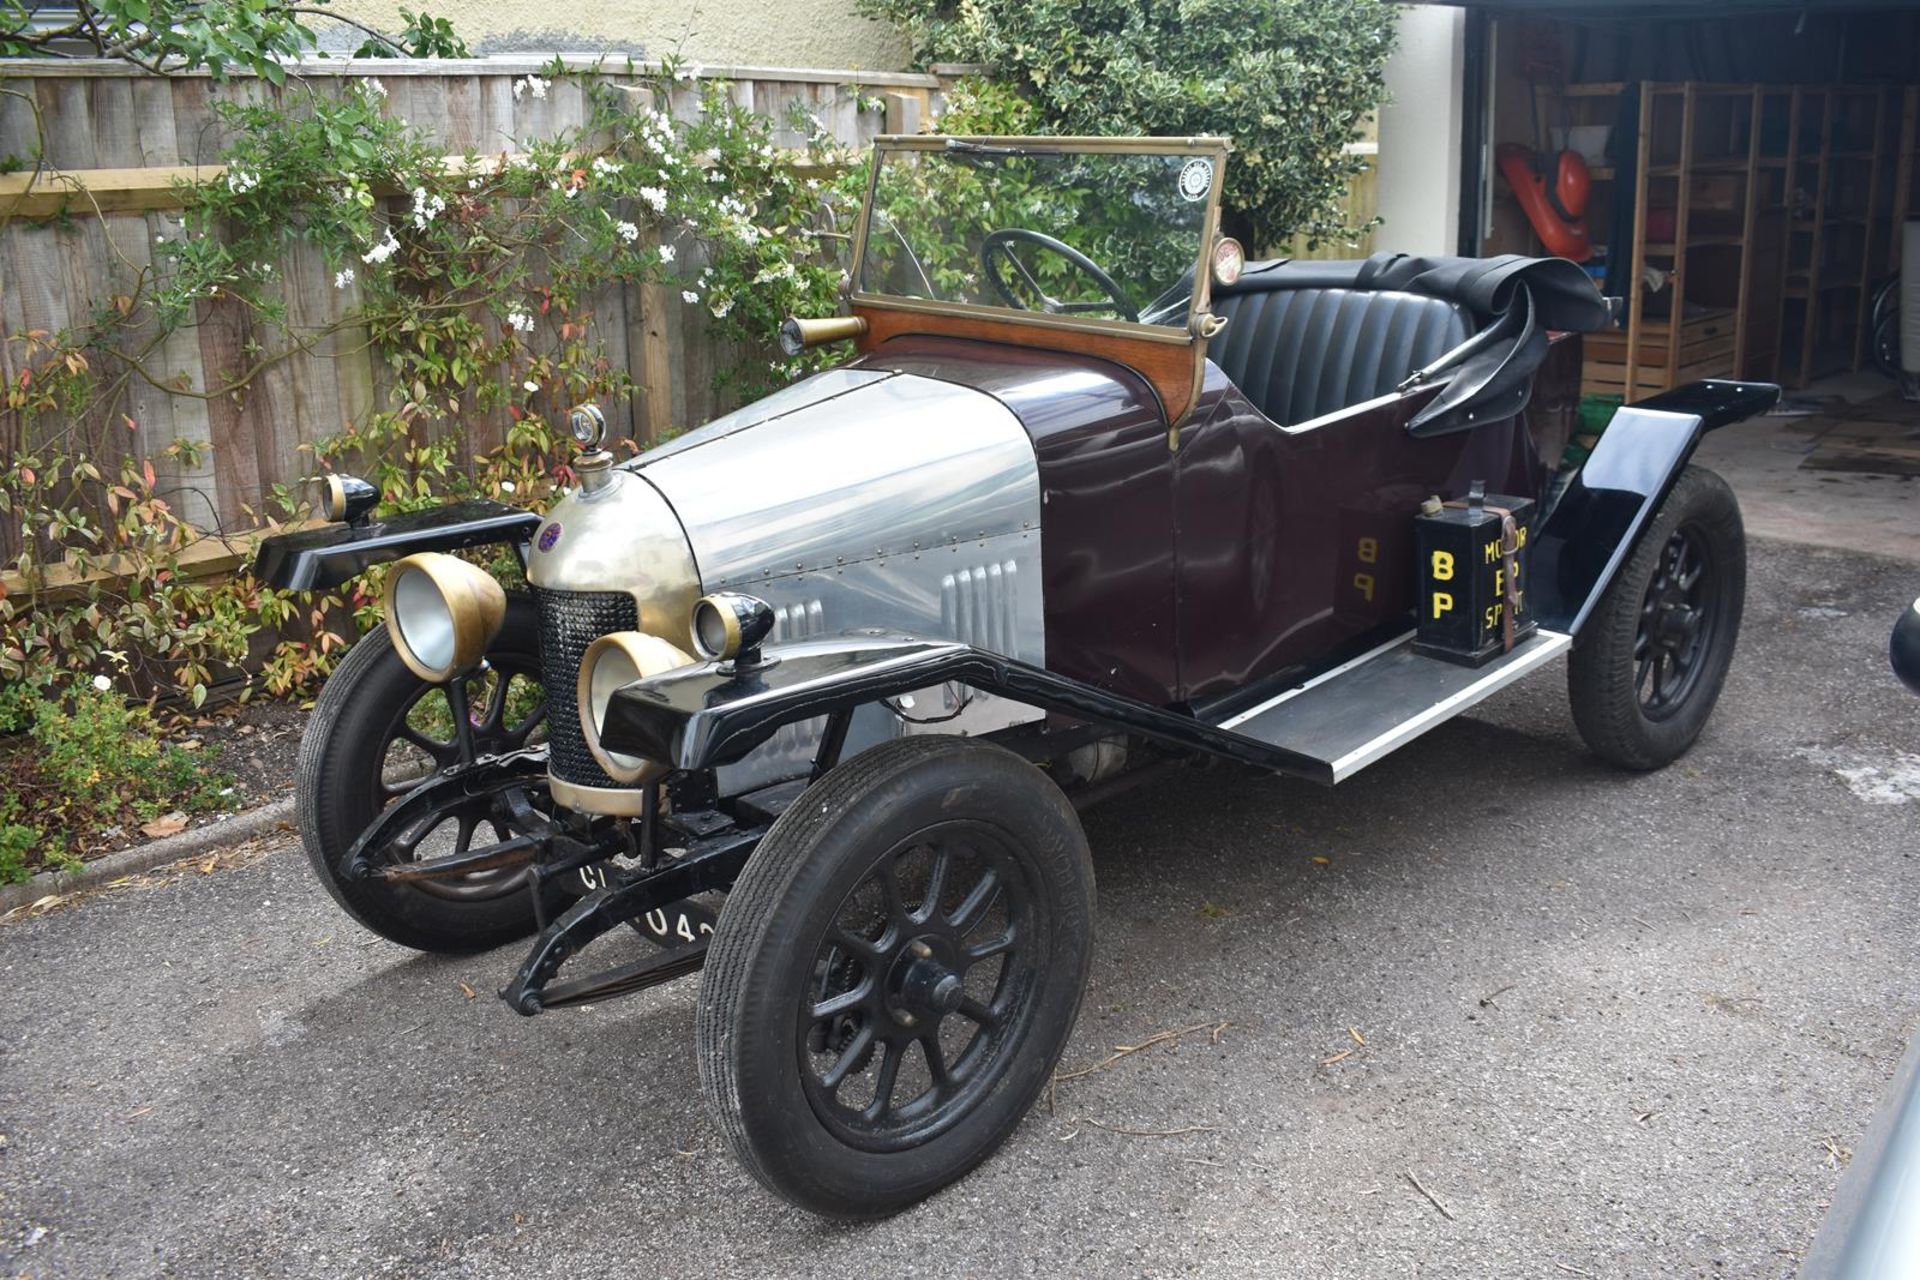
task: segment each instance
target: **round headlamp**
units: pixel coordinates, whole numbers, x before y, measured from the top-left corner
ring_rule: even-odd
[[[329,473],[318,478],[320,515],[330,522],[359,523],[379,503],[380,493],[375,486],[360,478],[343,473]]]
[[[583,404],[572,409],[569,417],[571,434],[582,451],[593,452],[600,449],[606,436],[607,424],[603,413],[597,405]]]
[[[772,632],[775,616],[770,606],[758,598],[741,593],[719,592],[701,598],[693,608],[690,630],[696,650],[702,658],[712,661],[729,662],[751,669],[762,664],[759,648]]]
[[[440,553],[420,553],[398,561],[387,577],[383,613],[395,651],[414,674],[431,683],[445,683],[475,668],[503,624],[506,603],[504,590],[488,572],[457,557]]]
[[[634,630],[603,635],[591,644],[584,655],[578,675],[576,691],[583,739],[597,764],[615,781],[628,786],[641,783],[663,771],[663,765],[643,758],[610,751],[601,744],[600,732],[610,700],[617,690],[640,679],[692,663],[693,658],[664,639]]]

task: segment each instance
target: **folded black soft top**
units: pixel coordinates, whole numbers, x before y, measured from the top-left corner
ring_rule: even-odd
[[[1447,385],[1407,424],[1410,434],[1425,436],[1469,428],[1477,423],[1508,417],[1526,408],[1534,374],[1548,353],[1548,330],[1587,332],[1612,327],[1611,311],[1591,280],[1579,266],[1564,259],[1502,255],[1488,258],[1430,257],[1383,253],[1361,260],[1323,261],[1281,260],[1249,264],[1238,283],[1215,289],[1216,298],[1271,290],[1340,289],[1407,292],[1435,297],[1460,305],[1473,317],[1476,334],[1463,358],[1435,375]]]

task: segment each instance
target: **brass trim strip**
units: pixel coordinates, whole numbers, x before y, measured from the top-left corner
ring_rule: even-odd
[[[1068,317],[1004,307],[909,298],[899,296],[857,292],[850,297],[853,305],[883,310],[983,319],[1080,332],[1091,330],[1177,345],[1192,342],[1192,335],[1186,328],[1169,325],[1152,325],[1084,317]]]
[[[632,788],[605,788],[577,785],[548,774],[549,793],[557,804],[579,812],[606,816],[637,817],[643,814],[647,787],[658,783],[650,783]]]

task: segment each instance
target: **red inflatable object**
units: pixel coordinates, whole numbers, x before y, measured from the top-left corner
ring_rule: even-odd
[[[1591,189],[1591,178],[1585,160],[1573,151],[1560,151],[1553,164],[1553,183],[1549,184],[1533,149],[1518,143],[1501,143],[1496,149],[1496,163],[1526,214],[1537,236],[1550,254],[1583,264],[1593,253],[1583,217]]]

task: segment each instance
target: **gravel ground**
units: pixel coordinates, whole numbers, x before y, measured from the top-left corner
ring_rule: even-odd
[[[0,927],[0,1270],[40,1276],[1235,1275],[1336,1276],[1791,1275],[1919,1012],[1920,707],[1885,672],[1884,637],[1920,566],[1756,542],[1748,626],[1722,706],[1695,752],[1659,775],[1618,775],[1582,753],[1556,677],[1524,682],[1334,791],[1222,771],[1186,773],[1088,815],[1101,886],[1096,975],[1066,1063],[1082,1066],[1161,1031],[1222,1022],[1061,1085],[991,1162],[956,1188],[886,1223],[852,1228],[813,1221],[760,1192],[719,1147],[696,1097],[692,981],[592,1009],[521,1020],[491,998],[518,950],[454,960],[418,957],[367,936],[336,912],[290,844],[253,864]]]

